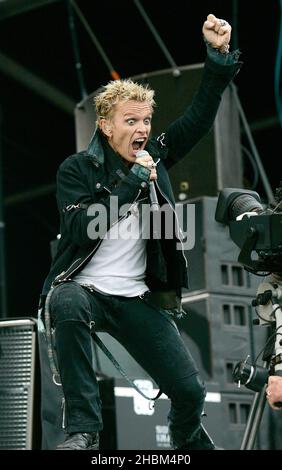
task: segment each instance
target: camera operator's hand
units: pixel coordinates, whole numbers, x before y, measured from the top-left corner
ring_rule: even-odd
[[[280,285],[282,288],[282,274],[281,272],[279,273],[272,273],[269,275],[265,277],[265,281],[268,282]]]
[[[276,406],[275,407],[275,403],[280,402],[282,402],[282,377],[280,376],[270,376],[268,380],[268,385],[266,389],[266,395],[268,403],[271,408],[275,410],[280,410],[282,409]]]

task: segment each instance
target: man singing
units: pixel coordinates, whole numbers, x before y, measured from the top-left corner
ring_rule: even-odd
[[[160,207],[166,204],[175,219],[173,194],[167,171],[172,165],[180,161],[209,130],[213,124],[220,102],[222,93],[239,70],[238,51],[229,52],[231,28],[227,22],[210,14],[204,23],[202,32],[208,49],[202,81],[190,107],[158,137],[150,137],[154,104],[154,91],[130,80],[110,81],[95,98],[97,128],[87,150],[68,157],[60,166],[57,177],[57,198],[61,224],[59,247],[43,289],[43,299],[48,293],[48,305],[55,331],[55,347],[65,401],[65,420],[67,433],[65,441],[57,446],[57,450],[91,450],[99,448],[99,432],[102,428],[101,403],[92,359],[91,334],[93,330],[107,332],[117,339],[154,380],[172,402],[168,418],[171,446],[176,449],[215,449],[214,444],[200,422],[206,393],[194,361],[182,340],[172,317],[180,310],[181,287],[187,287],[187,262],[177,234],[167,239],[163,230],[159,237],[142,237],[141,209],[145,205],[150,213],[150,182],[154,181]],[[133,237],[127,237],[129,227]]]

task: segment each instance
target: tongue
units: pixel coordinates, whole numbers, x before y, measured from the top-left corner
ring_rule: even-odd
[[[135,141],[132,145],[133,149],[135,150],[139,150],[140,146],[140,144],[139,143],[135,143]]]

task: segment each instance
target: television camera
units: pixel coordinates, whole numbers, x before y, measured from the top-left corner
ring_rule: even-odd
[[[272,332],[263,351],[263,359],[266,363],[266,367],[259,367],[255,364],[249,363],[247,359],[236,364],[233,373],[233,378],[235,382],[257,392],[263,389],[268,380],[269,375],[282,375],[282,251],[282,181],[276,190],[275,195],[275,201],[265,208],[261,202],[260,197],[255,191],[232,188],[224,188],[219,195],[215,217],[216,221],[229,226],[231,239],[241,249],[238,259],[239,263],[247,270],[254,274],[265,276],[264,282],[259,284],[256,297],[252,302],[257,314],[257,318],[253,320],[253,324],[272,325]],[[280,402],[277,406],[282,406]]]

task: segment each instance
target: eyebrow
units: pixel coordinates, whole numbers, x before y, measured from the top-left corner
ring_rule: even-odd
[[[131,118],[136,116],[138,114],[133,112],[131,113],[126,113],[124,114],[124,118],[128,117],[132,117]],[[152,118],[152,113],[151,113],[147,115],[142,119],[151,118]]]

